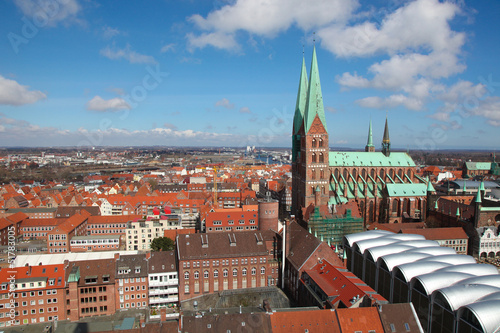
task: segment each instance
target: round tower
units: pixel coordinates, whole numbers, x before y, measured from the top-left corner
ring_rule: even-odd
[[[259,216],[259,230],[268,230],[272,229],[273,230],[278,231],[279,202],[271,198],[270,193],[268,192],[265,199],[259,200],[258,204],[259,210],[258,214]]]

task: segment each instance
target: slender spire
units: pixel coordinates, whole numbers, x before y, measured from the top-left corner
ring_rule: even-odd
[[[435,192],[435,190],[428,176],[427,178],[427,192]]]
[[[305,60],[303,56],[303,59],[300,77],[296,104],[295,111],[293,127],[293,134],[297,134],[303,122],[304,118],[304,114],[306,106],[307,95],[308,91],[308,83],[307,72],[305,64]]]
[[[478,189],[475,202],[477,203],[481,203],[482,202],[481,197],[481,191]]]
[[[369,128],[368,135],[367,144],[365,148],[365,151],[368,152],[374,152],[375,150],[375,148],[373,144],[372,126],[372,123],[371,118],[369,124]]]
[[[317,114],[322,123],[325,130],[327,130],[322,94],[318,67],[316,55],[316,50],[314,46],[309,79],[309,83],[307,95],[307,99],[304,117],[305,133],[308,132]]]
[[[384,155],[389,156],[390,154],[390,140],[389,136],[388,119],[386,115],[386,117],[385,126],[382,143],[382,151]]]

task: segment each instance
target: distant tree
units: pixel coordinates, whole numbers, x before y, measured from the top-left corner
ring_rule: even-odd
[[[169,251],[174,249],[174,241],[171,239],[167,237],[161,237],[153,239],[150,246],[152,251]]]
[[[152,191],[154,191],[158,189],[158,181],[154,179],[149,179],[147,182],[149,183]]]

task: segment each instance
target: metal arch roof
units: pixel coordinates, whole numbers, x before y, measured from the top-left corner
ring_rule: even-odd
[[[74,261],[94,260],[101,259],[109,259],[114,258],[114,254],[118,253],[121,255],[130,255],[139,253],[140,252],[135,250],[133,251],[116,251],[94,252],[67,253],[47,254],[20,255],[16,257],[15,262],[15,267],[22,267],[28,264],[31,266],[43,265],[62,264],[65,260]]]
[[[458,318],[462,317],[463,314],[466,309],[473,313],[480,324],[483,332],[486,333],[493,333],[498,332],[498,328],[500,327],[500,318],[498,315],[498,310],[500,307],[500,300],[491,300],[487,301],[481,301],[466,305],[462,307],[458,310]]]
[[[438,272],[442,269],[429,273],[416,276],[411,279],[410,284],[411,288],[413,289],[416,282],[418,281],[424,288],[427,295],[429,295],[437,289],[446,287],[453,283],[473,276],[474,275],[461,272]]]
[[[474,258],[470,256],[466,255],[452,254],[444,254],[442,255],[437,255],[429,258],[423,259],[423,261],[430,262],[439,262],[446,263],[451,265],[455,265],[472,264],[476,265],[476,262]]]
[[[409,246],[405,241],[405,245],[402,245],[401,242],[397,242],[399,243],[382,246],[370,248],[365,251],[363,255],[365,259],[371,257],[374,262],[376,262],[380,256],[398,253],[406,251],[413,248],[413,247]]]
[[[448,304],[453,311],[457,310],[462,306],[464,306],[473,303],[478,299],[484,296],[500,291],[500,288],[487,285],[477,284],[456,284],[449,287],[438,289],[433,292],[431,297],[431,301],[433,304],[438,294],[441,294]]]
[[[417,248],[416,247],[415,252],[422,253],[426,253],[431,254],[435,256],[448,255],[456,255],[456,251],[452,248],[446,247],[437,246],[439,247],[433,246],[430,247]]]
[[[431,240],[427,240],[424,238],[423,240],[419,240],[408,242],[408,245],[417,248],[434,246],[438,247],[440,246],[438,242],[436,241]]]
[[[351,247],[357,242],[362,240],[376,238],[381,237],[385,235],[394,234],[394,233],[389,231],[383,230],[372,230],[363,232],[360,233],[350,234],[343,237],[343,244]]]
[[[377,259],[377,268],[381,268],[383,261],[391,273],[393,269],[394,267],[400,265],[414,262],[427,257],[431,256],[430,254],[420,253],[414,252],[410,250],[408,251],[382,256]]]
[[[495,274],[491,275],[487,275],[479,276],[472,277],[462,281],[460,281],[454,284],[454,285],[461,284],[478,284],[491,286],[495,287],[500,288],[500,274]]]
[[[353,247],[353,249],[363,254],[365,250],[369,248],[383,246],[392,244],[400,242],[400,240],[394,238],[384,237],[378,237],[380,238],[370,239],[366,239],[355,243]]]
[[[397,274],[398,270],[404,276],[406,283],[410,282],[413,277],[424,274],[433,272],[439,269],[451,265],[443,262],[427,262],[423,261],[428,258],[424,258],[415,262],[407,263],[400,265],[396,266],[392,271],[393,278]]]
[[[396,239],[401,240],[405,240],[405,241],[409,240],[413,241],[414,240],[426,240],[425,236],[417,234],[404,234],[400,233],[402,234],[396,234],[385,236],[384,238]]]
[[[482,297],[477,300],[478,302],[483,301],[500,300],[500,292],[496,292]]]
[[[469,264],[453,265],[439,270],[439,272],[461,272],[470,274],[475,276],[490,275],[498,273],[497,269],[493,265],[487,264],[481,264],[471,263]]]

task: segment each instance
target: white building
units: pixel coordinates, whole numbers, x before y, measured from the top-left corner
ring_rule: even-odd
[[[175,258],[175,251],[162,251],[158,252],[151,252],[151,256],[148,261],[149,297],[149,304],[150,308],[158,307],[158,308],[176,304],[178,303],[178,276]]]
[[[490,226],[492,227],[482,227],[477,229],[479,237],[479,246],[478,251],[479,257],[491,257],[500,256],[500,236],[496,227]]]
[[[166,220],[151,220],[147,221],[143,220],[141,220],[134,222],[128,222],[126,230],[126,250],[150,250],[150,245],[152,240],[164,236],[164,231],[167,227],[168,221]]]

